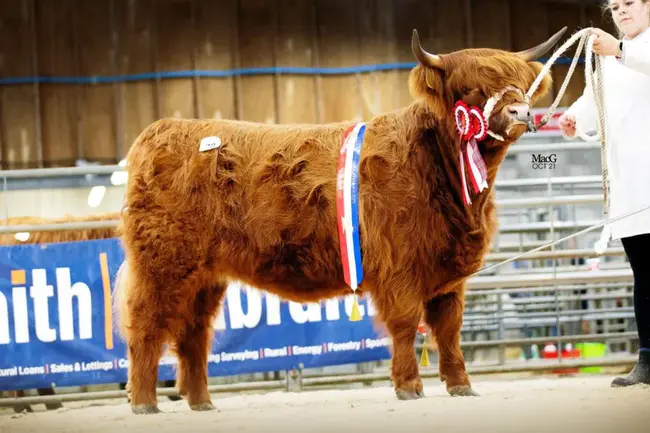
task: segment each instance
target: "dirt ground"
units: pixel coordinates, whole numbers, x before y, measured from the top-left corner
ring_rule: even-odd
[[[17,414],[5,409],[0,416],[0,432],[81,432],[175,432],[312,432],[425,432],[535,433],[539,432],[650,433],[650,386],[612,389],[609,385],[614,376],[604,375],[564,378],[548,375],[538,377],[518,378],[473,376],[474,388],[481,397],[450,398],[437,378],[425,381],[425,399],[398,402],[388,382],[373,386],[331,390],[306,390],[299,393],[276,392],[233,395],[215,394],[212,399],[218,410],[209,412],[192,412],[183,401],[172,402],[161,396],[160,408],[164,413],[156,415],[134,416],[124,400],[65,403],[65,408],[47,413],[41,405],[34,405],[35,413]]]

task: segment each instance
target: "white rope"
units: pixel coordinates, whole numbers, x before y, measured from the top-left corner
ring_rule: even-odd
[[[601,227],[606,226],[618,220],[626,218],[646,210],[650,210],[650,205],[641,208],[608,220],[605,220],[599,223],[577,232],[533,249],[522,253],[518,255],[490,266],[485,267],[475,272],[466,278],[470,278],[488,270],[508,263],[519,259],[530,254],[544,249],[564,241]],[[596,254],[600,254],[597,250]]]
[[[596,36],[591,34],[592,28],[586,28],[577,32],[562,45],[551,57],[535,80],[525,96],[526,102],[530,104],[530,99],[539,86],[542,80],[559,57],[564,52],[577,41],[580,41],[571,66],[559,91],[552,105],[539,123],[535,128],[545,125],[554,113],[567,88],[570,79],[574,71],[585,42],[588,39],[585,51],[585,74],[587,90],[591,91],[594,96],[598,117],[598,134],[591,136],[584,134],[576,124],[576,134],[585,141],[592,141],[601,140],[601,162],[603,177],[603,190],[605,203],[604,212],[607,216],[609,206],[608,183],[608,174],[606,152],[605,115],[603,91],[603,76],[600,56],[593,56],[593,41]],[[609,227],[612,222],[629,217],[640,212],[650,209],[650,205],[642,208],[611,219],[606,219],[602,222],[575,233],[520,254],[511,258],[481,269],[468,276],[469,278],[483,272],[519,259],[529,254],[536,252],[600,227],[606,227],[596,246],[596,253],[601,255],[609,238]],[[592,58],[596,64],[596,72],[592,68]]]
[[[588,40],[585,52],[585,78],[587,90],[593,94],[598,116],[598,134],[589,136],[582,131],[576,123],[576,134],[585,141],[601,141],[601,155],[602,183],[604,198],[604,214],[608,214],[609,207],[607,153],[607,143],[605,129],[605,116],[601,56],[593,56],[593,42],[596,36],[590,33],[594,29],[589,27],[578,31],[561,46],[550,58],[526,94],[525,99],[529,103],[530,99],[539,86],[542,80],[559,57],[564,52],[577,41],[579,41],[571,66],[559,91],[553,103],[536,128],[546,124],[555,111],[564,94],[575,69],[586,39]],[[592,68],[592,58],[596,64],[596,72]]]

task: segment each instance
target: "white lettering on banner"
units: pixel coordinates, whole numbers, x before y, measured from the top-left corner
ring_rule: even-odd
[[[253,351],[246,350],[242,352],[232,352],[234,353],[222,352],[220,353],[221,361],[224,362],[238,361],[253,360],[259,360],[259,353],[257,350]]]
[[[6,298],[3,293],[0,293],[0,319],[3,312],[6,320],[0,320],[0,339],[0,344],[9,344],[11,340],[10,338],[9,325],[8,303]]]
[[[353,350],[357,351],[361,349],[361,341],[350,341],[345,343],[327,343],[327,352],[332,352],[330,351],[336,352]]]
[[[302,346],[292,345],[292,351],[293,355],[320,355],[323,350],[323,345],[307,346]]]
[[[95,361],[87,363],[82,361],[81,365],[81,370],[84,371],[100,371],[98,370],[104,371],[113,370],[114,368],[113,362],[107,361]]]
[[[379,347],[386,347],[390,345],[390,340],[387,336],[383,338],[379,339],[374,339],[368,338],[364,339],[364,342],[365,348],[369,349],[373,349]]]
[[[281,315],[280,311],[281,305],[281,301],[278,296],[273,294],[267,293],[265,297],[266,297],[267,314],[267,325],[273,326],[281,324]]]
[[[178,364],[178,359],[174,356],[164,356],[160,358],[159,365],[174,365]]]
[[[30,289],[30,295],[33,300],[35,320],[36,335],[39,340],[45,342],[52,342],[56,340],[56,330],[50,328],[49,313],[49,297],[54,296],[54,287],[47,284],[46,277],[46,273],[44,269],[36,269],[32,271],[32,285]]]
[[[254,328],[258,325],[261,318],[262,311],[261,296],[261,292],[249,286],[245,286],[247,299],[247,312],[244,314],[240,294],[240,287],[233,285],[229,285],[227,292],[228,311],[230,316],[230,325],[232,329],[240,329],[244,327],[249,328]]]
[[[230,329],[255,328],[261,323],[263,307],[261,299],[265,298],[266,314],[266,326],[281,325],[281,306],[282,300],[276,295],[261,291],[257,288],[236,282],[227,286],[226,301],[228,312]],[[340,299],[335,298],[326,300],[322,303],[305,303],[287,302],[290,316],[294,323],[301,324],[309,322],[319,322],[323,320],[323,308],[325,309],[324,314],[327,321],[341,320],[340,307]],[[376,312],[371,299],[368,295],[366,305],[359,304],[360,316],[375,316]],[[228,328],[223,310],[213,321],[213,329],[220,331],[224,331]],[[351,295],[344,298],[344,309],[348,318],[351,313],[354,299]],[[245,313],[242,303],[242,292],[246,298],[247,309]]]
[[[28,312],[26,291],[25,287],[14,287],[12,290],[12,295],[14,314],[14,323],[16,343],[25,343],[29,342],[28,321]]]
[[[292,318],[297,324],[303,324],[307,322],[317,322],[321,321],[321,305],[317,303],[312,303],[304,304],[293,302],[289,302],[289,311]],[[305,305],[307,309],[305,312]]]
[[[41,366],[27,367],[18,366],[18,375],[22,376],[27,375],[38,375],[45,374],[46,370],[45,371],[45,367]]]
[[[75,317],[77,318],[78,338],[83,339],[92,339],[92,297],[90,288],[84,282],[76,282],[72,285],[69,268],[55,268],[56,292],[59,322],[58,331],[58,338],[62,341],[75,340]],[[10,303],[5,294],[0,293],[0,345],[6,345],[12,343],[10,327],[13,322],[14,342],[20,344],[30,343],[29,325],[30,317],[28,302],[26,274],[26,270],[12,270],[11,277],[12,286]],[[46,269],[33,269],[29,295],[33,304],[33,318],[35,333],[37,340],[47,343],[57,341],[57,328],[52,326],[49,313],[50,298],[54,297],[54,286],[47,283]],[[9,313],[9,305],[12,306],[12,318]],[[77,309],[72,308],[76,297]]]
[[[0,377],[10,377],[17,376],[18,374],[18,369],[17,367],[13,367],[11,368],[6,368],[0,369]]]
[[[217,315],[214,320],[212,326],[214,330],[223,331],[226,329],[225,316],[223,313],[223,308],[222,308]]]
[[[15,366],[15,367],[0,369],[0,377],[26,376],[33,375],[40,375],[46,373],[45,367],[41,366],[30,366],[32,367]]]
[[[263,354],[265,358],[281,357],[288,356],[288,351],[287,347],[283,347],[278,349],[264,348],[263,350]]]
[[[74,371],[73,365],[67,364],[50,364],[49,367],[51,373],[70,373]]]
[[[325,301],[325,315],[327,320],[330,321],[339,320],[340,318],[339,299],[329,299]],[[361,307],[363,306],[359,305],[361,314]]]
[[[64,341],[74,340],[73,314],[72,301],[75,295],[78,301],[79,335],[79,339],[88,339],[92,338],[92,305],[90,289],[85,283],[78,282],[71,286],[70,272],[69,268],[56,268],[57,288],[57,292],[59,311],[60,339]]]
[[[388,337],[377,339],[367,338],[360,341],[349,341],[340,343],[330,342],[323,342],[322,344],[305,346],[297,345],[285,346],[278,348],[263,347],[258,350],[247,350],[236,352],[228,352],[212,353],[208,354],[208,363],[235,362],[243,362],[251,360],[258,360],[264,358],[274,358],[292,356],[317,356],[330,352],[356,351],[388,346],[391,342]],[[118,369],[128,369],[130,361],[126,358],[117,358],[110,361],[102,360],[73,362],[75,364],[54,363],[43,366],[17,366],[0,369],[0,377],[9,377],[25,375],[60,374],[79,372],[106,371]],[[168,355],[162,357],[159,362],[160,366],[169,365],[173,366],[179,364],[176,356]]]

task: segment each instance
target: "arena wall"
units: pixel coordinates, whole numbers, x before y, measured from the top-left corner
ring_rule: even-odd
[[[589,25],[611,29],[611,21],[604,18],[597,1],[569,0],[215,0],[0,0],[0,157],[2,169],[71,166],[82,160],[111,164],[123,158],[131,142],[148,123],[165,116],[185,117],[234,118],[272,123],[319,122],[369,119],[375,113],[400,107],[411,102],[405,81],[413,58],[410,47],[411,29],[418,28],[425,48],[439,53],[475,46],[520,50],[539,43],[565,25],[572,32]],[[583,67],[577,69],[561,105],[571,103],[583,91]],[[559,65],[554,68],[557,90],[569,66]],[[360,74],[359,66],[389,65],[386,70]],[[313,68],[297,73],[286,68]],[[261,74],[249,68],[270,68]],[[550,105],[552,95],[540,105]],[[272,68],[285,68],[282,73]]]

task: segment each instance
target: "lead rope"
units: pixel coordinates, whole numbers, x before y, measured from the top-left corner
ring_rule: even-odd
[[[587,89],[594,95],[598,117],[598,135],[586,135],[576,124],[576,134],[585,141],[601,141],[601,154],[602,186],[604,198],[604,214],[607,215],[609,210],[609,204],[607,152],[607,143],[605,129],[605,117],[603,87],[603,74],[600,56],[593,56],[593,41],[596,35],[590,35],[591,27],[578,31],[559,48],[548,61],[525,96],[526,103],[530,103],[530,99],[540,84],[542,80],[559,57],[563,53],[579,39],[579,43],[569,70],[559,91],[553,103],[547,112],[536,126],[535,130],[546,124],[557,108],[565,92],[576,66],[586,40],[588,39],[585,55],[585,78]],[[592,58],[596,64],[596,72],[592,68]]]
[[[602,183],[604,198],[604,212],[607,217],[609,208],[607,150],[606,143],[603,83],[603,75],[600,55],[593,56],[593,42],[595,35],[590,35],[591,28],[586,28],[577,32],[562,45],[551,57],[542,70],[525,96],[525,101],[530,105],[530,99],[546,74],[561,54],[579,39],[579,43],[569,70],[561,87],[552,105],[537,125],[534,125],[535,130],[546,124],[555,111],[566,90],[570,79],[574,71],[586,40],[588,39],[585,55],[585,71],[586,85],[593,95],[595,100],[598,117],[598,135],[586,135],[576,124],[576,134],[585,141],[592,141],[601,140],[601,153]],[[490,269],[507,264],[520,258],[580,235],[649,209],[650,205],[642,208],[599,223],[575,233],[520,254],[511,258],[483,268],[468,276],[470,278]],[[596,72],[592,68],[592,57],[596,64]],[[599,242],[607,242],[603,234]]]

